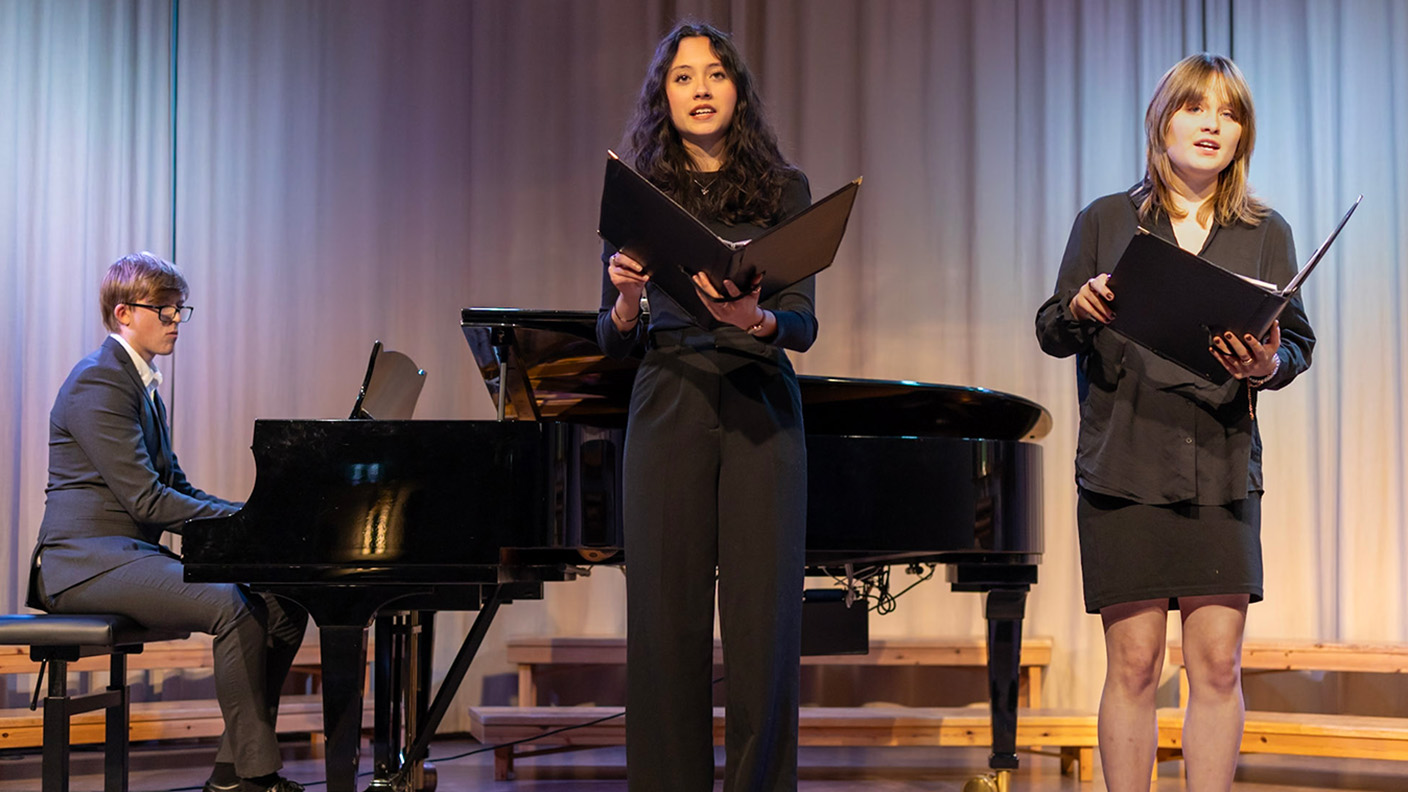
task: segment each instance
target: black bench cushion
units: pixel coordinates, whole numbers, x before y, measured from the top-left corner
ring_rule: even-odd
[[[0,616],[0,645],[115,647],[186,638],[190,633],[162,630],[149,630],[126,616],[103,614],[14,614]]]

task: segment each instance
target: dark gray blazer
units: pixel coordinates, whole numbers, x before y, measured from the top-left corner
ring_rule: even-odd
[[[50,415],[49,468],[45,510],[30,576],[42,551],[44,592],[50,597],[102,573],[148,555],[171,552],[159,544],[163,531],[178,533],[187,519],[227,515],[240,507],[191,487],[171,450],[163,404],[148,398],[131,355],[111,336],[99,348],[76,365],[60,389]],[[44,604],[30,600],[29,606],[43,608]]]

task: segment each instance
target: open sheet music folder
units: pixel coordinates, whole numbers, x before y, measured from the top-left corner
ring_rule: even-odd
[[[721,282],[727,278],[744,291],[761,273],[761,300],[831,265],[841,242],[861,179],[856,179],[745,243],[725,240],[612,153],[608,152],[598,231],[600,237],[643,265],[653,281],[684,306],[695,300],[691,276],[703,271],[720,294],[728,294]]]
[[[1324,255],[1362,199],[1361,195],[1292,281],[1284,289],[1243,278],[1140,227],[1109,277],[1108,286],[1115,296],[1113,306],[1117,317],[1107,326],[1161,356],[1213,382],[1221,384],[1231,377],[1209,350],[1212,337],[1230,331],[1240,337],[1250,334],[1265,340],[1271,326]]]

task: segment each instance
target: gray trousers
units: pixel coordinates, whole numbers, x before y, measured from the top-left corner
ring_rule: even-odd
[[[233,763],[239,777],[257,777],[278,771],[282,763],[274,727],[281,688],[304,636],[308,616],[301,607],[267,594],[255,593],[237,584],[185,583],[181,561],[168,555],[149,555],[99,575],[45,599],[51,613],[113,613],[127,616],[148,627],[213,634],[214,682],[225,726],[215,761]]]
[[[734,351],[682,346],[650,350],[638,373],[629,417],[624,476],[628,622],[627,753],[630,792],[708,792],[713,789],[712,682],[713,617],[716,567],[726,680],[726,753],[724,789],[730,792],[789,792],[796,789],[800,630],[806,514],[806,460],[799,391],[789,363],[779,350],[771,361]]]

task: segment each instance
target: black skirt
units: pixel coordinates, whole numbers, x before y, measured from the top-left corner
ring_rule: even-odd
[[[1178,609],[1177,597],[1234,594],[1249,594],[1251,603],[1263,599],[1263,574],[1260,535],[1260,493],[1250,493],[1246,499],[1223,505],[1172,504],[1150,505],[1083,490],[1079,493],[1078,525],[1086,609],[1090,614],[1120,603],[1168,598],[1170,609]]]

